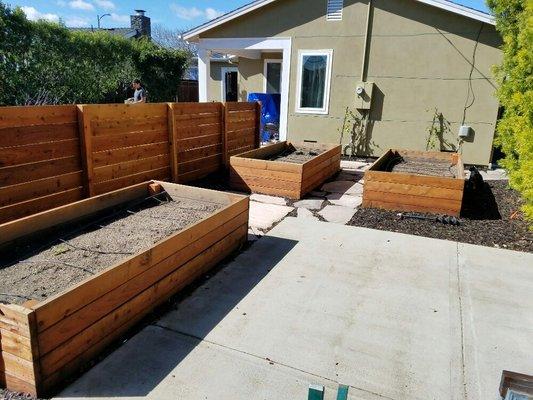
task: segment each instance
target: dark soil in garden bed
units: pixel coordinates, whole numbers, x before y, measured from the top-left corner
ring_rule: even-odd
[[[401,173],[418,175],[431,176],[454,178],[457,176],[457,167],[448,161],[444,160],[423,158],[424,157],[410,157],[405,156],[398,158],[392,158],[390,161],[388,171],[395,173]]]
[[[489,181],[484,183],[484,188],[477,193],[471,190],[465,190],[463,205],[459,226],[453,226],[427,220],[405,219],[399,219],[398,212],[369,208],[360,208],[348,224],[351,225],[429,237],[521,251],[533,252],[533,234],[528,229],[528,225],[520,211],[523,201],[517,192],[508,188],[508,181]],[[436,215],[416,213],[420,215],[426,215],[434,218]]]
[[[11,246],[0,251],[0,302],[20,304],[31,299],[42,300],[62,291],[116,263],[149,247],[161,240],[210,215],[223,206],[219,204],[183,198],[171,199],[164,194],[158,198],[150,198],[139,204],[125,208],[83,226],[62,232],[57,235],[36,238]]]
[[[291,146],[282,152],[269,158],[268,161],[277,161],[294,163],[298,164],[302,164],[325,152],[325,150],[318,149],[314,148],[307,148],[303,146],[293,147],[295,146]]]

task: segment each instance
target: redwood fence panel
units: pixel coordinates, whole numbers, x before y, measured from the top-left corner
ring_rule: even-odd
[[[224,163],[229,168],[229,160],[231,156],[249,151],[259,147],[260,141],[260,119],[261,105],[257,102],[248,102],[244,103],[232,102],[228,102],[225,106],[225,114],[224,118],[225,124],[224,133],[225,131],[224,152],[225,156]]]
[[[222,103],[175,103],[170,105],[173,117],[172,119],[175,150],[173,152],[175,159],[177,174],[177,182],[182,183],[202,178],[220,169],[223,165],[224,129],[224,112]]]
[[[80,105],[84,123],[85,153],[87,180],[90,197],[153,179],[167,180],[171,177],[170,166],[170,146],[168,124],[168,107],[166,103],[154,103],[141,105],[116,104],[110,105]]]
[[[201,178],[227,165],[230,156],[259,147],[259,103],[154,103],[138,105],[120,104],[88,105],[0,107],[0,224],[79,200],[153,179],[166,180],[183,183]]]
[[[19,218],[78,200],[84,197],[80,146],[76,105],[60,106],[22,107],[0,107],[0,223]]]

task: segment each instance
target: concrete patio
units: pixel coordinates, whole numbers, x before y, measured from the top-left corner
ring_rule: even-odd
[[[496,400],[502,368],[527,373],[533,372],[533,254],[510,251],[316,221],[312,218],[292,218],[288,217],[197,289],[160,320],[148,326],[60,394],[57,399],[248,399],[305,400],[309,384],[326,385],[326,400],[334,399],[338,382],[350,385],[349,399]]]

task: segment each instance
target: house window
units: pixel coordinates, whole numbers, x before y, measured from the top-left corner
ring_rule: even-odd
[[[342,19],[343,7],[343,0],[327,0],[327,4],[326,17],[327,21],[341,21]]]
[[[319,114],[327,114],[329,106],[329,93],[331,77],[331,69],[333,50],[319,50],[315,51],[299,51],[298,79],[296,112],[302,113]]]
[[[281,94],[281,82],[282,60],[280,59],[264,59],[264,92],[270,94]]]

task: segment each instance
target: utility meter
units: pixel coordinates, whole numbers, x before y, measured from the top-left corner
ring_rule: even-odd
[[[358,82],[356,88],[356,108],[360,110],[369,110],[371,106],[371,103],[374,86],[374,82]]]
[[[469,136],[471,131],[471,127],[466,125],[461,125],[459,129],[459,133],[458,134],[459,138],[463,138],[462,139],[470,137]]]
[[[356,89],[356,92],[358,96],[361,96],[364,92],[365,91],[364,86],[360,85],[358,85]]]

